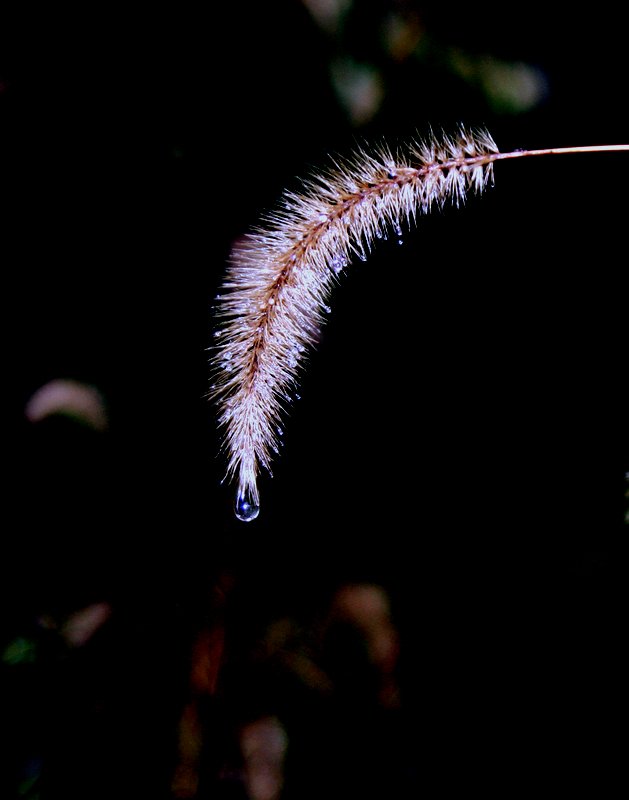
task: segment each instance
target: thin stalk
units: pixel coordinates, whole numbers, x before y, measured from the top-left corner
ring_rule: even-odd
[[[493,161],[535,156],[573,154],[629,151],[629,144],[620,144],[616,145],[602,145],[553,148],[526,150],[518,150],[505,153],[497,153],[489,155],[489,160]]]

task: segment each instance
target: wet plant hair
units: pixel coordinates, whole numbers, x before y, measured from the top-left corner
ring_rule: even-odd
[[[210,395],[218,404],[218,419],[227,458],[226,479],[237,481],[236,517],[247,522],[256,518],[259,511],[258,475],[262,466],[271,473],[271,461],[278,448],[283,420],[308,357],[329,312],[328,300],[343,271],[355,259],[366,260],[378,239],[393,235],[401,238],[403,229],[415,224],[417,217],[445,204],[462,205],[468,192],[480,193],[493,182],[493,166],[495,161],[543,155],[629,150],[629,145],[596,146],[500,152],[487,130],[459,127],[453,135],[441,134],[418,140],[395,152],[385,145],[361,149],[345,160],[332,160],[328,167],[303,182],[300,193],[286,192],[277,209],[268,214],[233,252],[216,309],[215,345],[211,348],[214,377]]]

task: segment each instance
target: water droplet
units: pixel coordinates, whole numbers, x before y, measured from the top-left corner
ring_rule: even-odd
[[[248,487],[245,488],[239,487],[236,498],[235,507],[235,515],[240,521],[249,522],[257,518],[260,509],[259,505],[254,499],[252,490]]]
[[[331,260],[330,265],[335,274],[339,274],[348,264],[347,260],[344,255],[340,254],[336,254]]]
[[[323,304],[322,307],[322,308],[326,313],[330,313],[331,311],[331,307],[327,305]]]

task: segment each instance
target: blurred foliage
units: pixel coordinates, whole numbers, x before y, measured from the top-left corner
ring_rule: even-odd
[[[519,114],[532,110],[544,100],[547,89],[546,77],[541,69],[531,64],[498,58],[488,53],[477,53],[438,39],[424,20],[416,3],[367,4],[321,0],[304,0],[305,5],[331,42],[330,77],[339,101],[353,126],[358,127],[372,120],[380,110],[403,66],[414,72],[421,84],[423,75],[430,74],[437,83],[454,83],[452,89],[459,94],[469,89],[475,92],[479,113],[484,105],[494,112]]]

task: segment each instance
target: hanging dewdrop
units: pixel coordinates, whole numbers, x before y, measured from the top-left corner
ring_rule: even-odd
[[[270,471],[272,456],[278,449],[285,406],[295,391],[306,354],[316,342],[329,309],[328,299],[339,276],[355,257],[365,261],[375,242],[393,232],[401,245],[403,227],[415,222],[416,216],[448,202],[460,205],[469,189],[480,194],[492,180],[494,161],[544,155],[629,150],[629,145],[598,146],[516,151],[501,154],[488,131],[459,128],[453,137],[445,135],[411,143],[402,153],[394,155],[384,146],[369,152],[362,150],[305,183],[300,194],[286,192],[279,208],[264,219],[262,226],[249,235],[233,255],[218,303],[216,341],[212,362],[216,375],[211,395],[217,401],[227,463],[227,479],[237,481],[235,512],[239,520],[250,521],[258,517],[260,504],[257,479],[261,466]]]

